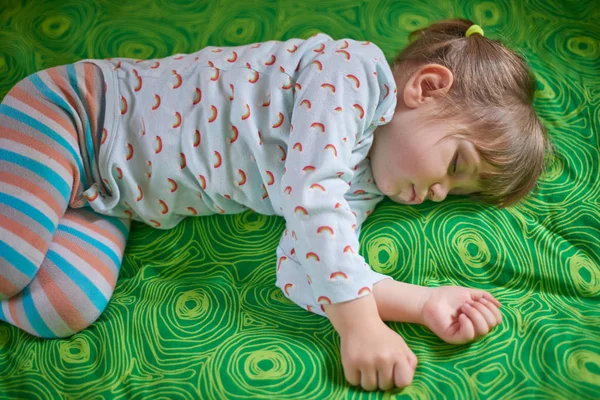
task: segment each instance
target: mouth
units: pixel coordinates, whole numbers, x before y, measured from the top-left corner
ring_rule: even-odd
[[[417,197],[414,184],[412,186],[412,194],[409,200],[407,201],[411,204],[418,204],[422,203],[422,199],[421,199]]]
[[[411,202],[413,202],[416,197],[416,192],[414,187],[414,183],[412,186],[412,194],[408,201]]]

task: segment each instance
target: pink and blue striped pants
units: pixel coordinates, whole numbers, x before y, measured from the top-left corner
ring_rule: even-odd
[[[69,336],[89,326],[100,316],[111,298],[118,275],[131,221],[100,215],[87,206],[83,193],[98,178],[97,157],[104,116],[105,87],[101,70],[91,63],[81,62],[44,70],[31,75],[13,87],[0,104],[0,319],[36,336],[50,338]]]

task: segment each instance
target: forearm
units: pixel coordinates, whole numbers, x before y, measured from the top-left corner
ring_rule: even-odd
[[[332,304],[324,305],[324,310],[337,332],[342,336],[347,332],[357,327],[371,325],[375,323],[383,323],[379,315],[374,295],[368,295],[357,299],[345,302]]]
[[[358,299],[335,304],[324,305],[325,312],[337,332],[341,335],[356,326],[384,321],[405,322],[423,324],[421,311],[433,288],[401,282],[390,279],[383,279],[373,285],[373,291],[371,295],[362,297]]]
[[[429,296],[433,288],[410,284],[389,279],[383,279],[373,285],[373,294],[377,307],[380,318],[385,321],[416,323],[423,324],[422,319],[421,312],[423,305]]]
[[[372,294],[355,300],[324,306],[324,309],[336,331],[341,335],[356,326],[385,321],[403,322],[423,324],[421,312],[423,305],[429,296],[433,288],[410,284],[389,279],[383,279],[373,285]]]

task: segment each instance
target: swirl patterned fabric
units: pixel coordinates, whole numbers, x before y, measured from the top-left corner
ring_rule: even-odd
[[[518,206],[502,210],[457,198],[404,207],[385,199],[363,226],[360,251],[374,269],[403,281],[430,286],[450,284],[487,289],[503,303],[503,324],[483,339],[462,347],[444,343],[423,326],[392,324],[420,359],[413,384],[402,391],[366,393],[345,383],[339,352],[339,338],[327,320],[296,307],[275,286],[276,246],[285,226],[281,217],[267,217],[251,212],[235,215],[189,218],[170,231],[159,231],[139,223],[134,224],[113,298],[102,317],[88,329],[65,340],[42,341],[0,322],[0,398],[167,398],[171,399],[324,398],[511,398],[596,398],[600,392],[600,89],[600,8],[596,0],[508,0],[367,1],[341,0],[188,2],[181,0],[97,1],[57,0],[0,0],[0,98],[21,79],[36,71],[89,58],[128,57],[142,59],[192,52],[208,45],[232,46],[262,41],[309,37],[317,32],[375,42],[390,60],[408,42],[408,32],[437,20],[459,15],[479,22],[488,37],[502,39],[527,57],[538,79],[536,107],[558,149],[540,180],[539,191]]]

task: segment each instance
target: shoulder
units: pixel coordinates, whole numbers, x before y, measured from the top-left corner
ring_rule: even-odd
[[[307,40],[307,44],[310,44],[311,52],[315,59],[327,59],[340,65],[354,67],[361,65],[368,66],[372,66],[380,64],[389,66],[381,49],[375,43],[368,41],[358,41],[350,38],[334,39],[326,34],[320,33]]]
[[[321,76],[336,76],[340,79],[346,77],[352,80],[358,89],[373,89],[380,85],[382,91],[395,91],[395,82],[391,68],[382,51],[377,45],[369,41],[362,41],[346,38],[336,40],[325,34],[320,33],[306,40],[310,45],[306,46],[304,59],[301,65],[300,75]]]

